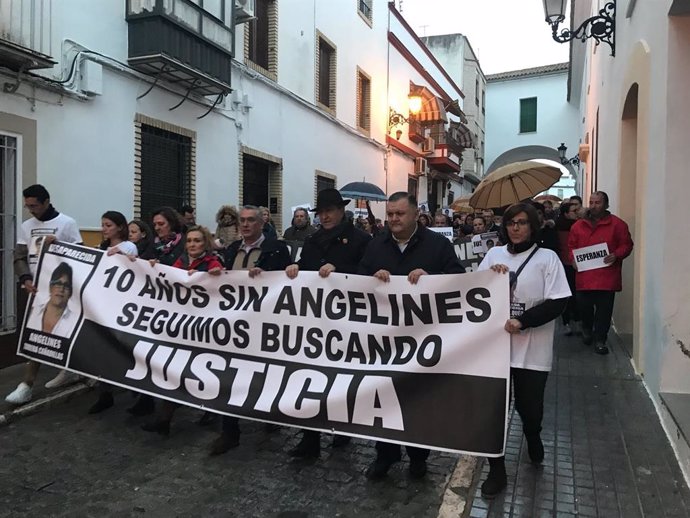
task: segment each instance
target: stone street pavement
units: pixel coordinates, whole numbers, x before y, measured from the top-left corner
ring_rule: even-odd
[[[481,499],[479,486],[488,473],[488,462],[482,472],[476,474],[474,498],[467,510],[470,518],[544,518],[548,517],[567,518],[583,517],[616,518],[690,518],[690,493],[652,403],[640,378],[634,373],[627,350],[615,338],[610,342],[611,352],[608,356],[598,356],[577,337],[564,337],[557,328],[554,364],[546,389],[545,413],[542,436],[545,447],[545,459],[542,466],[536,467],[529,462],[519,416],[513,415],[510,424],[506,458],[508,487],[505,493],[492,502]]]
[[[202,428],[196,422],[202,412],[186,408],[177,411],[169,439],[143,431],[138,427],[146,418],[132,418],[124,411],[134,400],[129,392],[117,393],[115,407],[97,416],[87,416],[87,409],[95,400],[97,391],[91,391],[0,427],[0,516],[77,516],[110,517],[140,516],[163,517],[188,516],[309,518],[324,517],[437,517],[445,488],[458,459],[457,455],[432,452],[427,479],[416,482],[408,478],[406,461],[392,467],[388,480],[371,483],[362,475],[374,456],[373,443],[356,439],[348,446],[334,450],[330,446],[331,436],[323,436],[321,459],[312,463],[292,460],[285,453],[298,439],[297,430],[288,427],[268,434],[262,423],[243,421],[240,447],[218,457],[208,457],[207,448],[216,435],[216,426]]]

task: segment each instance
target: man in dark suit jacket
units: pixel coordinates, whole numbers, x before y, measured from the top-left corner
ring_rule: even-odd
[[[464,273],[465,269],[459,262],[450,241],[445,237],[417,224],[418,213],[416,197],[405,192],[397,192],[390,196],[387,206],[388,230],[373,239],[362,258],[358,272],[363,275],[372,275],[383,282],[388,282],[391,275],[406,275],[410,283],[416,284],[422,275],[435,274],[451,274]],[[385,477],[391,465],[401,459],[400,445],[376,441],[377,458],[367,470],[367,477],[373,480]],[[429,453],[428,449],[406,446],[410,461],[409,471],[412,478],[421,478],[427,473],[426,460]]]

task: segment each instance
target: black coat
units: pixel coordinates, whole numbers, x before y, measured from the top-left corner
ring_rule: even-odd
[[[335,265],[335,271],[341,273],[356,273],[360,262],[368,245],[371,240],[371,236],[363,231],[354,227],[352,222],[346,222],[332,231],[325,231],[321,229],[306,238],[298,264],[301,271],[317,271],[325,264],[329,263]]]
[[[256,263],[252,265],[248,265],[248,267],[257,267],[267,271],[271,271],[284,270],[291,262],[291,257],[289,249],[285,243],[274,238],[266,237],[260,246],[261,253]],[[226,269],[231,269],[243,240],[237,240],[228,246],[225,250],[223,256],[224,262]]]
[[[465,269],[460,263],[450,241],[442,235],[420,226],[412,237],[405,250],[401,252],[399,246],[393,238],[389,230],[375,237],[369,245],[360,265],[358,272],[363,275],[372,275],[381,269],[386,270],[392,275],[407,275],[412,271],[418,268],[425,270],[428,274],[450,274],[465,273]]]

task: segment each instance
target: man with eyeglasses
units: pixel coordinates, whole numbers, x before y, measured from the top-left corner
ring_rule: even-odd
[[[568,240],[569,257],[577,270],[577,264],[574,260],[573,251],[584,247],[606,243],[609,253],[603,259],[606,267],[577,272],[575,281],[577,293],[577,303],[581,318],[583,343],[587,345],[595,344],[595,353],[603,355],[610,353],[606,342],[611,323],[615,293],[622,290],[622,261],[631,254],[634,245],[627,224],[621,219],[610,213],[608,195],[602,191],[597,191],[590,196],[589,207],[584,216],[572,225]]]
[[[15,272],[23,289],[28,293],[36,293],[34,278],[41,248],[47,241],[55,240],[78,244],[83,242],[77,225],[74,219],[57,211],[50,202],[50,196],[46,188],[38,183],[24,189],[23,194],[25,207],[33,217],[22,223],[19,238],[15,247],[14,262]],[[38,362],[28,361],[24,379],[13,392],[8,395],[5,399],[8,403],[17,405],[27,403],[32,399],[34,383],[40,366]],[[77,376],[62,370],[55,378],[46,383],[46,388],[57,388],[75,380]]]
[[[247,270],[250,277],[260,275],[262,271],[272,271],[283,270],[290,264],[291,258],[289,250],[284,242],[263,233],[264,223],[260,209],[252,205],[246,205],[240,209],[238,217],[240,238],[228,246],[224,252],[224,262],[226,270]],[[210,455],[220,455],[239,445],[240,435],[239,418],[231,416],[223,416],[221,433],[212,443],[210,449]],[[273,431],[273,425],[268,425],[266,430]]]

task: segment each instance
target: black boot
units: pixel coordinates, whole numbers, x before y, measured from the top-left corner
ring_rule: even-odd
[[[526,438],[529,456],[532,462],[536,464],[541,464],[544,458],[544,448],[539,434],[534,434],[526,435]]]
[[[392,465],[400,460],[400,454],[396,455],[396,456],[385,458],[378,455],[376,459],[368,468],[366,472],[366,477],[370,480],[379,480],[387,476],[388,471]]]
[[[216,419],[216,414],[206,411],[204,413],[198,421],[197,424],[200,426],[208,426],[214,423]]]
[[[101,412],[113,406],[114,400],[112,393],[105,391],[101,391],[98,399],[96,403],[89,408],[88,414],[96,414]]]
[[[320,433],[312,431],[304,430],[302,438],[295,448],[289,451],[290,456],[298,458],[316,458],[320,456]]]
[[[343,435],[334,435],[332,443],[332,447],[335,448],[341,447],[347,445],[351,442],[351,437]]]
[[[493,499],[507,487],[507,477],[505,467],[505,460],[503,456],[499,458],[490,458],[488,459],[490,467],[488,478],[482,484],[481,489],[482,497],[486,499]]]
[[[145,394],[140,394],[135,404],[131,407],[126,410],[126,411],[134,416],[139,417],[147,415],[153,414],[155,410],[155,403],[153,397]]]
[[[219,455],[224,453],[233,448],[239,446],[239,433],[229,433],[224,431],[215,439],[211,445],[210,452],[209,452],[211,456]]]
[[[584,345],[591,345],[593,342],[593,334],[591,329],[588,329],[583,326],[582,331],[582,340]]]
[[[151,422],[142,424],[141,429],[148,432],[155,432],[159,434],[164,436],[168,436],[170,432],[170,421],[166,420],[162,420],[158,419]]]

